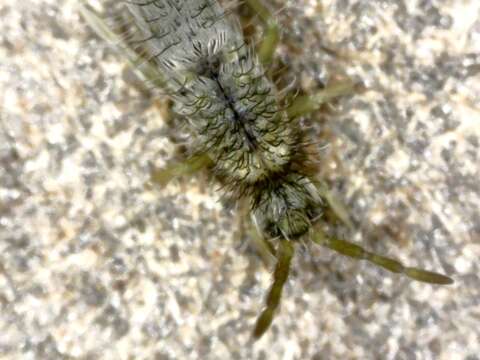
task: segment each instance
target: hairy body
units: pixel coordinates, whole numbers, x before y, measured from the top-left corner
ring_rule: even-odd
[[[217,1],[206,0],[130,2],[127,5],[136,20],[136,24],[143,39],[138,41],[148,50],[150,60],[160,68],[175,104],[175,111],[187,119],[196,137],[196,151],[207,154],[213,161],[217,173],[223,180],[229,192],[249,197],[253,216],[261,232],[271,237],[280,236],[295,238],[304,234],[310,228],[310,220],[319,214],[320,200],[304,165],[308,158],[304,146],[302,131],[280,106],[277,90],[266,74],[263,66],[251,47],[245,43],[238,20],[221,8]]]
[[[316,93],[295,98],[291,104],[285,105],[265,69],[271,60],[279,36],[277,27],[266,8],[257,0],[245,0],[267,25],[265,39],[256,56],[254,49],[245,42],[238,19],[225,9],[215,0],[130,0],[125,3],[133,19],[131,35],[120,40],[126,43],[125,52],[133,64],[140,56],[142,63],[138,67],[146,80],[164,89],[174,101],[174,110],[188,121],[194,140],[192,153],[201,155],[190,159],[183,166],[162,171],[165,179],[211,164],[230,195],[249,199],[253,220],[271,252],[277,259],[271,288],[266,297],[266,306],[258,318],[253,334],[256,339],[262,336],[269,327],[279,306],[283,287],[287,280],[296,239],[306,235],[314,242],[349,257],[368,261],[391,272],[404,275],[414,280],[437,284],[451,284],[453,280],[443,275],[413,267],[408,267],[396,260],[370,252],[353,243],[329,236],[319,229],[313,229],[313,224],[322,214],[324,207],[330,207],[345,223],[342,212],[323,185],[315,181],[316,154],[310,151],[306,136],[296,119],[317,109],[322,103],[352,90],[351,83],[330,86]],[[98,17],[84,9],[84,15],[97,32],[110,41],[118,40],[115,34],[108,30]],[[264,239],[275,239],[274,246]]]

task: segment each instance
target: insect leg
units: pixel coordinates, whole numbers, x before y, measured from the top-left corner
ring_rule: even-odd
[[[353,258],[367,261],[394,273],[402,274],[414,280],[434,284],[443,285],[452,284],[454,280],[444,275],[438,273],[432,272],[417,268],[405,266],[397,260],[379,255],[368,251],[356,244],[347,241],[329,237],[322,231],[317,229],[316,231],[312,236],[312,240],[316,243],[331,249],[343,255]]]
[[[320,181],[317,187],[319,193],[322,198],[327,202],[331,209],[338,218],[346,225],[352,230],[354,229],[354,225],[349,215],[347,210],[344,205],[329,189],[326,183],[322,181]]]
[[[322,89],[313,94],[300,96],[296,97],[290,105],[287,111],[289,118],[293,118],[308,114],[317,110],[321,107],[321,105],[338,97],[341,96],[353,93],[356,86],[356,84],[350,81],[343,81],[326,87],[325,89]]]
[[[252,245],[256,251],[259,255],[266,266],[271,266],[274,264],[276,253],[274,248],[271,242],[265,238],[259,233],[257,229],[252,226],[251,225],[249,233]]]
[[[209,156],[205,154],[198,154],[189,158],[184,161],[168,165],[167,167],[160,169],[152,169],[150,178],[152,182],[159,185],[163,187],[167,185],[172,179],[185,175],[190,175],[202,169],[212,165],[213,163]]]
[[[121,49],[130,64],[135,70],[140,79],[151,82],[155,86],[161,88],[165,88],[165,82],[164,77],[156,67],[146,61],[133,49],[123,36],[111,30],[104,18],[94,10],[87,4],[86,0],[81,0],[79,6],[79,10],[82,16],[90,27],[94,30],[97,35],[116,48]]]
[[[278,25],[271,13],[261,2],[261,0],[246,0],[246,2],[251,9],[256,13],[257,13],[261,20],[265,23],[266,29],[264,34],[264,38],[261,43],[258,50],[258,55],[263,65],[267,65],[271,64],[275,50],[279,42],[280,38],[280,34]]]
[[[260,338],[270,326],[273,320],[276,311],[280,303],[283,288],[289,274],[290,266],[294,251],[294,247],[291,241],[285,239],[281,239],[277,253],[277,263],[274,272],[273,282],[266,299],[266,307],[262,312],[258,318],[253,333],[253,337],[256,339]]]
[[[240,199],[237,212],[238,219],[237,222],[237,230],[234,235],[234,243],[241,243],[245,235],[246,235],[249,240],[249,244],[253,247],[264,263],[268,268],[274,265],[276,259],[275,254],[276,253],[274,248],[270,241],[263,237],[255,226],[253,218],[249,218],[250,207],[246,199]]]

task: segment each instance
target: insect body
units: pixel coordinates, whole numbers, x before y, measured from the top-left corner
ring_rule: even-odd
[[[305,135],[295,118],[317,109],[322,102],[345,91],[350,85],[327,88],[315,94],[296,98],[286,106],[265,69],[272,56],[278,36],[278,30],[266,8],[257,0],[246,1],[268,25],[265,42],[260,46],[258,57],[252,47],[246,43],[238,20],[215,0],[131,0],[124,2],[132,15],[135,37],[125,41],[143,56],[143,75],[155,84],[161,84],[175,102],[174,110],[188,121],[195,140],[193,163],[201,163],[206,158],[225,186],[227,193],[238,198],[246,198],[249,202],[253,221],[264,238],[276,240],[270,248],[277,260],[272,287],[267,296],[266,307],[257,321],[253,336],[258,338],[267,330],[279,305],[283,286],[287,279],[295,242],[302,237],[308,237],[315,242],[351,257],[367,260],[390,271],[404,274],[413,279],[438,284],[452,283],[451,279],[442,275],[414,268],[405,267],[397,261],[371,253],[352,243],[329,237],[313,226],[329,203],[328,198],[315,178],[314,157],[308,147]],[[102,26],[99,18],[83,7],[84,17],[105,37],[110,39],[115,36]],[[129,49],[132,62],[135,56]]]
[[[164,74],[169,91],[175,101],[175,111],[186,117],[197,136],[196,151],[207,154],[215,165],[215,172],[224,179],[230,193],[249,197],[255,221],[261,231],[271,237],[281,236],[292,239],[304,234],[309,229],[309,221],[318,214],[320,203],[318,192],[312,184],[301,163],[303,152],[301,134],[291,123],[285,111],[281,111],[275,87],[265,74],[263,66],[244,40],[238,22],[232,19],[213,0],[198,1],[164,2],[128,3],[129,8],[135,16],[151,56],[151,60]]]

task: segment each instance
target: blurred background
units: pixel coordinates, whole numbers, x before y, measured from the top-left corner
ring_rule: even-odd
[[[480,243],[480,2],[473,0],[388,0],[266,0],[281,25],[284,40],[277,57],[288,66],[288,74],[306,92],[346,77],[363,82],[365,90],[339,100],[305,121],[322,148],[320,176],[330,184],[333,193],[347,206],[357,231],[344,230],[344,236],[380,253],[395,256],[407,264],[446,273],[455,279],[454,286],[440,287],[416,283],[309,244],[299,244],[291,277],[286,287],[281,310],[269,332],[255,344],[248,339],[270,283],[270,272],[249,245],[248,234],[239,237],[244,215],[221,199],[217,184],[206,173],[174,181],[163,189],[150,183],[150,171],[175,159],[182,136],[173,136],[164,100],[142,91],[123,57],[96,35],[79,15],[77,0],[0,0],[0,359],[479,359],[480,284],[479,271]],[[89,1],[99,9],[107,2]]]

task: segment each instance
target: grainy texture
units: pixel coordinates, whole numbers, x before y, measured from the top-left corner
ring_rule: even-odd
[[[317,248],[297,253],[280,312],[270,332],[255,345],[247,342],[271,277],[254,253],[234,241],[236,212],[219,203],[214,184],[205,184],[204,175],[176,182],[161,190],[147,186],[151,164],[162,167],[175,151],[161,107],[134,87],[123,58],[97,38],[79,17],[73,0],[0,0],[0,291],[0,357],[11,359],[101,358],[172,359],[337,359],[479,359],[480,282],[478,260],[480,256],[479,171],[480,113],[480,4],[476,1],[276,1],[275,8],[286,7],[277,15],[285,30],[285,40],[297,46],[281,46],[278,54],[288,61],[306,89],[341,73],[363,80],[370,91],[340,100],[335,110],[321,117],[322,140],[331,144],[323,153],[323,173],[346,204],[360,230],[354,238],[372,249],[396,255],[409,264],[445,271],[455,277],[456,285],[440,288],[409,281]],[[340,54],[335,59],[322,51],[322,44]]]

